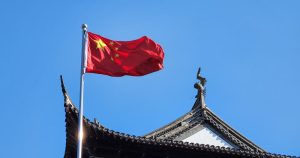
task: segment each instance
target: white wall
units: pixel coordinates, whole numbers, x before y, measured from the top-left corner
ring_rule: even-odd
[[[206,144],[218,146],[229,147],[233,148],[233,146],[232,146],[225,141],[216,134],[213,131],[206,127],[204,127],[204,128],[187,138],[181,141],[193,143]]]

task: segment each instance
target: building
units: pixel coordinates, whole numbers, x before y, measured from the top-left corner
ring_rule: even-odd
[[[197,158],[237,158],[252,157],[289,158],[294,156],[281,155],[269,153],[265,151],[246,138],[236,131],[223,121],[208,108],[205,103],[205,87],[206,79],[200,75],[200,68],[197,74],[198,81],[194,86],[198,91],[194,105],[190,111],[176,120],[144,136],[135,136],[110,130],[101,125],[97,120],[91,121],[84,117],[83,157],[86,158]],[[61,79],[62,90],[64,97],[64,104],[66,115],[66,141],[65,158],[72,158],[76,157],[77,143],[77,135],[78,111],[72,102],[66,91],[62,78]]]

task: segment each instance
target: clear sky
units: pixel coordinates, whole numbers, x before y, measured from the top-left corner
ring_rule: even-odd
[[[203,74],[208,80],[206,102],[211,110],[240,133],[268,152],[300,156],[300,104],[299,100],[300,78],[300,1],[293,0],[283,1],[272,0],[200,1],[169,1],[163,0],[143,1],[106,1],[92,0],[88,1],[54,0],[50,1],[30,0],[25,1],[3,0],[0,4],[1,36],[0,40],[1,50],[0,67],[1,79],[1,107],[0,114],[1,126],[0,157],[25,158],[49,158],[62,157],[65,149],[65,129],[63,99],[58,75],[63,74],[67,89],[74,103],[78,104],[79,92],[79,79],[81,48],[81,23],[87,23],[90,31],[114,40],[132,40],[146,35],[163,46],[165,53],[165,68],[161,71],[142,77],[128,77],[116,78],[100,75],[90,74],[86,75],[85,97],[85,116],[91,119],[96,118],[106,127],[122,132],[137,135],[143,135],[172,121],[190,110],[195,100],[196,90],[192,87],[196,80],[196,70],[201,65]]]

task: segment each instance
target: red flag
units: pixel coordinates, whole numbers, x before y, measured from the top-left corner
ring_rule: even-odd
[[[126,75],[135,76],[142,76],[159,70],[163,68],[163,62],[164,54],[163,50],[160,45],[156,43],[146,36],[140,38],[132,41],[114,41],[95,34],[88,31],[87,56],[87,63],[86,72],[91,73],[95,73],[108,75],[117,77]]]

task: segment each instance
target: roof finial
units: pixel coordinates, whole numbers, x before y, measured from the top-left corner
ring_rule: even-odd
[[[63,78],[61,74],[60,76],[61,86],[63,94],[65,95],[66,94],[66,90],[64,84]]]
[[[206,91],[205,85],[207,81],[206,78],[202,77],[200,73],[201,72],[201,68],[199,67],[197,74],[197,79],[200,81],[196,83],[195,82],[194,86],[198,91],[198,93],[196,97],[197,98],[198,98],[200,102],[200,106],[201,108],[205,108],[206,106],[204,99],[204,98]]]
[[[72,104],[70,99],[67,93],[64,83],[62,75],[60,75],[61,86],[62,90],[64,96],[65,106],[68,105],[72,105],[70,106],[74,105]]]

